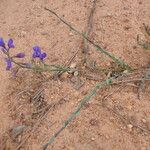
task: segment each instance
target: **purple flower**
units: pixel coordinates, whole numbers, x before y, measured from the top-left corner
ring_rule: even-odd
[[[0,47],[4,48],[1,50],[4,52],[5,52],[9,50],[10,48],[14,48],[15,47],[13,43],[13,40],[11,39],[9,39],[8,44],[7,42],[8,48],[6,48],[5,43],[3,39],[4,38],[0,38]]]
[[[43,62],[44,58],[46,58],[47,54],[46,53],[42,53],[39,58],[40,58]]]
[[[12,59],[10,58],[6,58],[5,60],[7,64],[6,70],[10,70],[12,67]]]
[[[32,56],[33,58],[40,57],[41,53],[41,48],[38,46],[34,46],[33,49],[33,55]]]
[[[0,47],[1,47],[5,48],[5,44],[3,38],[0,38]]]
[[[35,58],[41,58],[39,59],[43,61],[44,59],[44,57],[45,59],[47,55],[45,54],[47,53],[41,53],[41,48],[38,46],[34,46],[33,48],[33,52],[32,57]]]
[[[15,56],[14,57],[20,58],[24,58],[25,56],[25,54],[23,53],[19,53]]]
[[[8,48],[14,48],[15,47],[12,39],[9,39],[8,44]]]

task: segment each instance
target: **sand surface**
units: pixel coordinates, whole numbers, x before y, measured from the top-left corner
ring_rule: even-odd
[[[40,150],[53,134],[61,127],[63,123],[75,109],[79,104],[83,97],[93,88],[95,84],[107,78],[107,75],[90,69],[86,69],[82,62],[84,55],[82,54],[83,46],[83,39],[73,32],[56,17],[44,9],[44,7],[50,8],[81,32],[86,32],[88,20],[94,0],[15,0],[0,0],[0,37],[3,37],[6,41],[11,37],[14,41],[16,49],[12,49],[12,53],[22,52],[26,53],[25,61],[29,61],[32,53],[32,46],[39,45],[47,54],[46,63],[51,64],[63,65],[78,51],[76,56],[71,63],[75,63],[78,68],[86,70],[88,76],[92,76],[96,80],[90,79],[86,76],[75,77],[68,74],[64,74],[57,80],[50,80],[42,85],[40,82],[51,74],[38,74],[23,69],[19,71],[16,77],[12,76],[11,72],[5,70],[4,54],[0,53],[0,144],[0,150],[14,150],[18,149],[25,150]],[[146,84],[144,92],[140,93],[140,101],[138,97],[138,86],[135,82],[130,84],[111,86],[98,92],[97,96],[92,99],[83,109],[78,117],[65,129],[48,149],[53,150],[145,150],[150,149],[150,84]],[[137,44],[137,35],[144,37],[140,28],[145,24],[150,26],[150,0],[97,0],[93,16],[92,29],[89,38],[100,45],[119,58],[120,58],[134,68],[141,68],[146,66],[150,66],[150,52],[143,49]],[[93,46],[89,45],[89,50],[87,68],[92,68],[94,63],[102,67],[111,67],[112,61],[97,51]],[[13,131],[19,126],[25,126],[25,129],[15,137]],[[82,87],[78,87],[79,82],[83,83]],[[107,99],[103,98],[112,93]],[[142,75],[137,73],[138,77]]]

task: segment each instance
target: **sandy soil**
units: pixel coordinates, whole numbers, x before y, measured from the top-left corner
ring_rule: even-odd
[[[57,80],[51,80],[41,85],[41,81],[46,78],[49,74],[36,74],[31,71],[21,70],[17,75],[17,77],[13,77],[11,73],[5,70],[5,63],[3,60],[3,55],[0,54],[0,85],[0,143],[0,149],[11,150],[21,149],[22,150],[40,150],[48,140],[61,126],[78,105],[81,100],[98,81],[93,80],[81,75],[79,78],[64,74]],[[138,89],[136,83],[128,85],[121,85],[112,86],[104,90],[100,90],[95,98],[84,107],[80,114],[60,135],[48,149],[55,150],[112,150],[148,150],[150,146],[150,87],[147,82],[144,92],[141,95],[140,101],[138,98]],[[16,47],[11,53],[22,51],[26,53],[27,57],[26,61],[28,61],[32,52],[32,45],[39,45],[47,53],[48,57],[45,63],[54,64],[65,64],[74,54],[78,49],[78,53],[72,63],[76,63],[78,68],[85,69],[81,60],[84,56],[81,52],[83,48],[83,39],[73,32],[59,20],[55,16],[44,10],[44,6],[50,8],[56,12],[63,18],[81,32],[86,32],[87,28],[87,23],[92,5],[92,0],[33,0],[0,0],[0,36],[7,40],[13,37]],[[136,39],[138,34],[144,37],[140,28],[143,24],[150,25],[150,0],[97,0],[96,7],[92,24],[93,24],[92,31],[90,35],[91,39],[103,47],[135,68],[140,68],[146,66],[150,66],[150,53],[139,46]],[[99,66],[106,67],[111,67],[112,61],[101,54],[91,46],[89,46],[88,64],[90,68],[95,61]],[[89,69],[87,71],[88,75],[99,77],[99,81],[106,79],[106,75]],[[20,126],[25,129],[17,135],[15,129]],[[78,88],[76,84],[79,79],[84,83],[82,87]],[[103,98],[112,93],[107,99]],[[141,76],[140,72],[137,76]]]

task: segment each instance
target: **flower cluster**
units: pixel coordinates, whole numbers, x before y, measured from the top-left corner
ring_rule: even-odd
[[[10,48],[14,48],[13,40],[11,39],[10,38],[7,44],[7,47],[6,45],[3,39],[4,38],[0,38],[0,47],[1,47],[3,51],[9,51]]]
[[[47,55],[45,54],[47,53],[42,53],[41,50],[42,49],[38,46],[34,46],[33,48],[33,52],[32,57],[35,58],[41,58],[39,59],[43,61],[44,59],[44,57],[45,59]]]
[[[32,65],[28,63],[16,63],[16,61],[14,61],[14,58],[24,58],[25,56],[25,54],[23,53],[19,53],[13,56],[12,55],[11,57],[9,52],[11,48],[15,48],[14,43],[12,39],[9,39],[7,43],[4,42],[3,38],[0,38],[0,49],[7,57],[6,59],[5,57],[6,64],[7,62],[6,70],[10,70],[12,68],[13,64],[14,63],[15,63],[21,66],[29,68],[30,65],[30,69]],[[46,53],[42,53],[41,50],[42,49],[38,46],[34,46],[33,49],[32,59],[33,58],[39,58],[41,62],[42,61],[46,58],[46,55],[47,57]]]
[[[22,58],[26,56],[25,55],[24,53],[18,53],[17,55],[10,57],[9,52],[11,48],[15,48],[14,44],[12,39],[9,39],[7,43],[7,45],[4,41],[3,38],[0,38],[0,47],[4,54],[6,54],[7,58],[5,58],[5,60],[7,64],[6,70],[10,70],[12,68],[13,64],[13,59],[14,57],[18,58]]]

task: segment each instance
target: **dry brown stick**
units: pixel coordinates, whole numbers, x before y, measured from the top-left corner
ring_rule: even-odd
[[[92,10],[91,8],[90,14],[88,20],[87,26],[87,30],[85,34],[86,36],[86,37],[90,38],[89,37],[92,31],[93,25],[93,16],[96,8],[96,4],[97,0],[94,0],[93,3]],[[84,44],[82,52],[84,55],[84,63],[86,63],[87,59],[87,54],[89,49],[88,45],[87,40],[83,39],[83,44]]]

